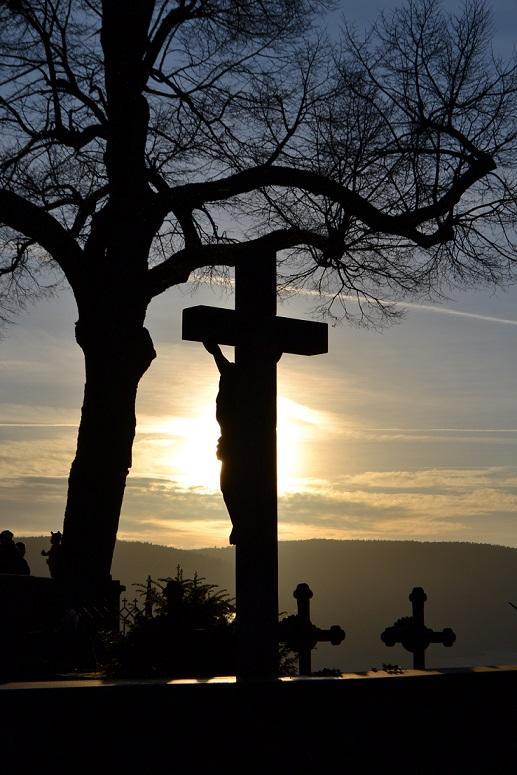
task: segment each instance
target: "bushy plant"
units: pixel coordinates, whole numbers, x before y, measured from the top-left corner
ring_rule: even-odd
[[[206,677],[235,673],[234,621],[235,607],[226,590],[208,583],[195,572],[193,578],[186,578],[179,565],[175,576],[157,580],[150,579],[148,584],[135,584],[143,602],[127,634],[119,637],[111,652],[108,669],[117,675],[126,675],[182,677]]]
[[[152,677],[165,676],[169,678],[206,678],[219,675],[234,675],[236,670],[235,633],[235,606],[226,589],[222,589],[194,573],[192,578],[185,578],[181,565],[177,567],[175,576],[154,580],[149,577],[147,583],[135,584],[141,603],[135,607],[135,615],[127,633],[111,636],[108,647],[104,649],[104,668],[109,674],[120,677]],[[280,671],[281,675],[295,675],[295,656],[285,643],[279,643]]]

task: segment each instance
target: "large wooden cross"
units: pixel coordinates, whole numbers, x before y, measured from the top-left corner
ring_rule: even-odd
[[[242,483],[253,504],[236,544],[236,581],[237,675],[239,679],[272,678],[278,676],[278,574],[276,420],[276,362],[280,352],[304,355],[313,355],[328,352],[328,334],[326,324],[276,316],[276,253],[271,253],[237,267],[235,273],[235,310],[201,306],[184,309],[182,339],[194,341],[211,340],[223,345],[235,345],[235,362],[245,375],[246,395],[241,398],[245,402],[244,415],[251,431],[250,442],[242,452],[246,457],[246,474]]]

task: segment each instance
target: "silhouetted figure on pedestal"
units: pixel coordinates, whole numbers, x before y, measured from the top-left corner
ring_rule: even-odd
[[[60,579],[62,575],[62,567],[63,563],[62,558],[62,534],[60,531],[52,532],[51,530],[51,538],[50,540],[51,546],[49,550],[42,550],[40,555],[47,557],[47,563],[51,577],[56,580]]]
[[[26,550],[25,543],[21,542],[16,542],[15,545],[19,553],[20,557],[20,561],[19,565],[20,569],[19,573],[25,575],[30,575],[30,568],[25,558]]]
[[[30,575],[30,571],[29,567],[19,549],[13,540],[13,533],[9,530],[0,531],[0,574]]]
[[[245,390],[243,373],[237,364],[230,362],[223,354],[218,344],[210,341],[203,341],[205,348],[213,356],[220,374],[219,389],[216,401],[216,418],[220,426],[221,432],[217,447],[217,457],[221,462],[220,485],[224,501],[233,525],[229,540],[230,544],[237,544],[238,532],[246,517],[247,505],[247,495],[245,486],[243,486],[247,471],[244,450],[244,441],[248,409],[246,408],[244,396]]]

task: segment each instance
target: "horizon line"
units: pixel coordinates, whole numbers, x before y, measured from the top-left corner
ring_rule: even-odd
[[[517,428],[490,428],[434,427],[381,427],[359,426],[345,426],[344,431],[384,432],[413,433],[422,432],[479,433],[517,433]],[[45,423],[41,422],[37,423],[25,422],[6,422],[0,421],[0,428],[78,428],[79,423]],[[176,415],[181,418],[184,415]]]

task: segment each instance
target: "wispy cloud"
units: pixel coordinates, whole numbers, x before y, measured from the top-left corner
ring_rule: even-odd
[[[33,422],[0,422],[0,428],[17,428],[21,429],[28,428],[58,428],[77,429],[77,423],[59,423],[41,422],[37,423]]]
[[[453,316],[499,324],[517,326],[517,319],[506,318],[461,310],[436,304],[429,304],[414,302],[383,300],[379,300],[402,310],[408,309],[436,314]],[[335,293],[288,285],[283,288],[289,297],[294,296],[330,299],[335,299]],[[235,282],[233,278],[226,278],[222,279],[214,278],[210,282],[215,286],[219,286],[226,290],[234,288]],[[349,294],[342,294],[341,298],[356,304],[358,303],[356,296]],[[187,284],[197,288],[197,280],[192,280]]]
[[[434,314],[451,316],[504,325],[517,326],[517,319],[506,318],[474,312],[470,312],[436,304],[428,304],[416,302],[398,301],[387,300],[380,299],[380,301],[400,310],[413,310],[419,312],[429,312]],[[287,286],[285,290],[290,294],[316,298],[321,298],[334,299],[336,294],[317,290]],[[358,304],[356,296],[349,294],[343,294],[341,298],[345,299],[351,303]]]
[[[334,428],[334,432],[350,440],[382,443],[386,442],[393,443],[406,442],[413,443],[417,442],[437,445],[442,444],[470,444],[474,443],[487,445],[496,444],[517,444],[517,429],[502,428],[498,429],[468,428],[379,428],[371,428],[362,426],[350,426],[342,421]]]
[[[453,308],[435,305],[429,305],[416,303],[402,302],[396,306],[418,311],[429,312],[436,314],[446,315],[482,321],[486,322],[506,325],[517,326],[517,320],[514,319],[504,318],[459,310]]]

